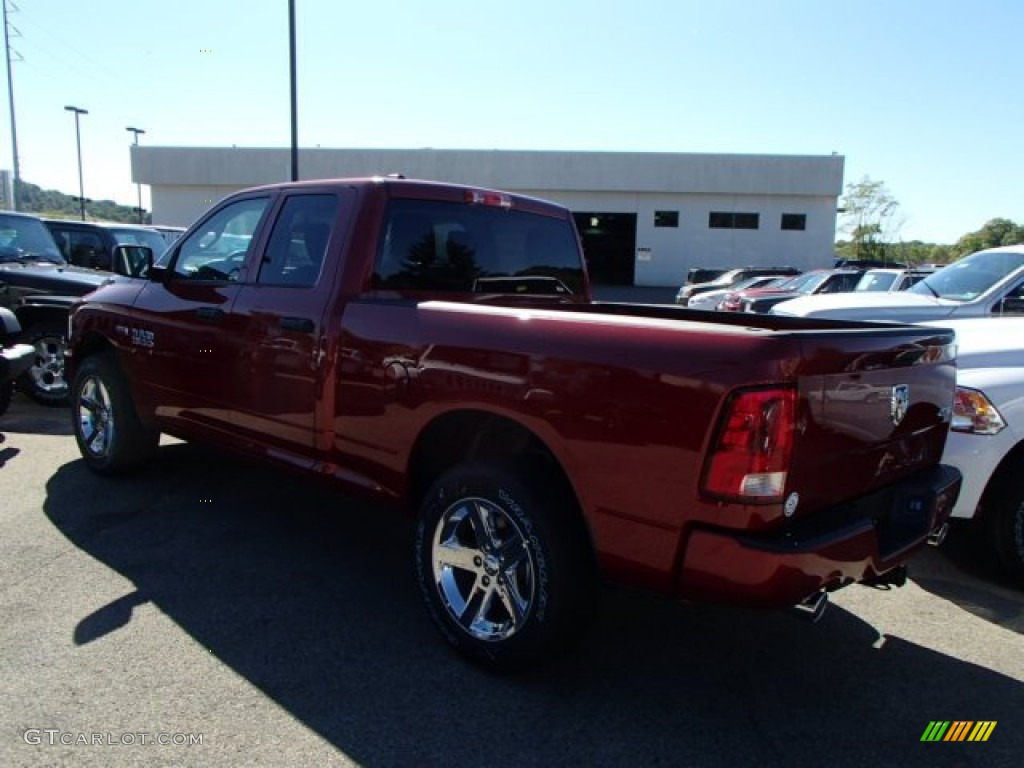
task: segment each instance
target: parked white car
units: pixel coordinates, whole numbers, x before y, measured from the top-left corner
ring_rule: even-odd
[[[1024,314],[1024,244],[983,250],[969,255],[935,272],[905,291],[880,293],[867,291],[807,296],[780,303],[772,308],[771,313],[793,316],[907,322],[917,322],[965,317],[986,317],[1004,314]]]
[[[977,518],[1003,569],[1020,584],[1024,586],[1024,316],[932,322],[926,324],[955,329],[957,337],[957,386],[952,423],[942,462],[958,467],[963,475],[963,485],[952,516],[962,518]]]

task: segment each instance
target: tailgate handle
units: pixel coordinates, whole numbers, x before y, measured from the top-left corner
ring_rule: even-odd
[[[307,333],[312,333],[315,328],[315,324],[311,319],[298,317],[281,317],[279,321],[280,327],[285,330]]]
[[[195,310],[195,314],[200,320],[211,321],[220,321],[225,316],[225,312],[223,310],[216,307],[200,307]]]

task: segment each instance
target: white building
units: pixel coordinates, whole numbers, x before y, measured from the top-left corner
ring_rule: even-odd
[[[749,265],[786,265],[804,269],[832,265],[838,199],[843,190],[843,156],[805,156],[476,150],[300,149],[299,179],[372,176],[401,172],[405,177],[473,184],[554,200],[573,210],[594,281],[598,283],[649,286],[678,286],[690,267],[723,267]],[[154,224],[187,225],[227,194],[242,188],[290,179],[290,150],[286,148],[204,148],[136,146],[132,148],[133,181],[151,186]]]

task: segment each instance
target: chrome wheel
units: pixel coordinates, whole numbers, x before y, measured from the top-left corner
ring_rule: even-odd
[[[101,379],[95,376],[89,376],[81,385],[76,405],[76,413],[81,444],[90,455],[97,458],[105,458],[111,449],[115,426],[110,393]]]
[[[66,340],[61,333],[47,333],[32,340],[36,353],[33,364],[25,374],[33,392],[37,395],[48,400],[63,398],[68,392],[68,383],[65,378],[65,368],[64,363]]]
[[[513,636],[529,617],[537,593],[535,556],[528,539],[512,517],[498,505],[486,499],[472,497],[460,499],[444,511],[437,522],[431,548],[434,582],[442,604],[460,628],[473,638],[485,641],[501,641]]]

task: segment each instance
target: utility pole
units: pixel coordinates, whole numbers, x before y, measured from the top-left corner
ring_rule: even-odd
[[[78,170],[80,186],[80,193],[79,197],[81,220],[86,221],[84,189],[80,135],[79,116],[85,114],[89,114],[87,110],[79,108],[75,106],[65,106],[65,110],[73,112],[75,117],[76,140],[78,163]]]
[[[142,205],[141,183],[137,183],[138,195],[138,204],[137,211],[140,225],[144,223],[143,215],[144,211]],[[139,135],[145,133],[145,130],[134,127],[127,127],[126,130],[134,133],[134,146],[138,146],[139,142]]]
[[[3,15],[4,37],[6,55],[7,75],[11,129],[13,168],[14,179],[13,177],[11,209],[17,212],[20,183],[20,169],[18,152],[16,122],[12,72],[11,49],[9,39],[8,4],[8,0],[3,0]]]

